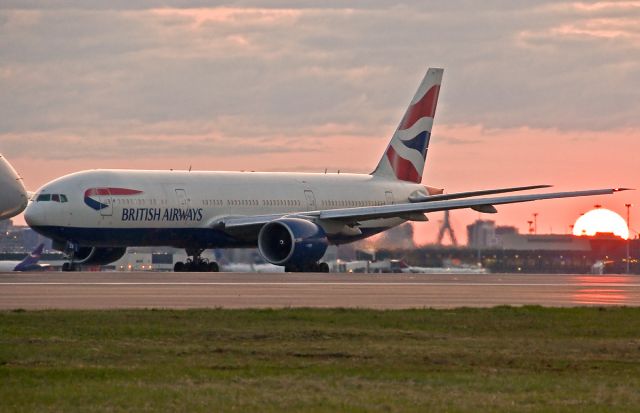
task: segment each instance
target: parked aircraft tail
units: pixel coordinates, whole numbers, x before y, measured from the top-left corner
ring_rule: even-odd
[[[15,267],[14,271],[27,271],[31,269],[38,264],[38,260],[39,261],[43,252],[44,247],[44,243],[41,243],[26,257]]]

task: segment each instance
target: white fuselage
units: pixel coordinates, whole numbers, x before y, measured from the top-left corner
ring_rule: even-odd
[[[14,271],[17,265],[20,264],[20,261],[0,261],[0,272],[9,272]]]
[[[255,246],[257,233],[231,236],[215,229],[215,223],[223,217],[305,212],[309,211],[382,205],[408,201],[409,195],[416,191],[426,191],[423,185],[368,175],[352,174],[315,174],[293,173],[153,171],[121,170],[93,170],[76,173],[59,178],[41,187],[26,211],[25,217],[31,227],[57,241],[68,241],[91,246],[138,246],[149,245],[185,247],[196,243],[210,248],[217,247]],[[333,243],[347,242],[375,234],[405,221],[399,218],[363,221],[359,227],[362,233],[358,235],[340,234],[338,229],[324,228]]]
[[[7,160],[0,154],[0,220],[10,218],[18,214],[24,210],[27,205],[28,197],[21,179],[15,170]]]

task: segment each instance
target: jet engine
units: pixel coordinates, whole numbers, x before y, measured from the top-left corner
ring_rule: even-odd
[[[258,249],[264,259],[273,265],[284,265],[288,271],[302,271],[319,270],[317,263],[326,252],[328,245],[326,233],[320,226],[310,221],[299,218],[282,218],[268,223],[263,226],[258,236]]]
[[[91,265],[104,265],[109,264],[123,257],[126,252],[126,247],[119,248],[103,247],[81,247],[74,255],[74,264]]]

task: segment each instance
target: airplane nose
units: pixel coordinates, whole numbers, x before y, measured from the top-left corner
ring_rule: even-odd
[[[31,201],[27,207],[24,212],[24,218],[27,224],[31,227],[43,225],[44,218],[43,216],[43,211],[38,207],[37,203]]]

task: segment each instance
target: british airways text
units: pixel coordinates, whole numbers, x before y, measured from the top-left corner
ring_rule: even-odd
[[[122,210],[122,221],[165,221],[169,222],[190,221],[198,222],[202,220],[203,216],[203,208],[165,208],[126,208]]]

